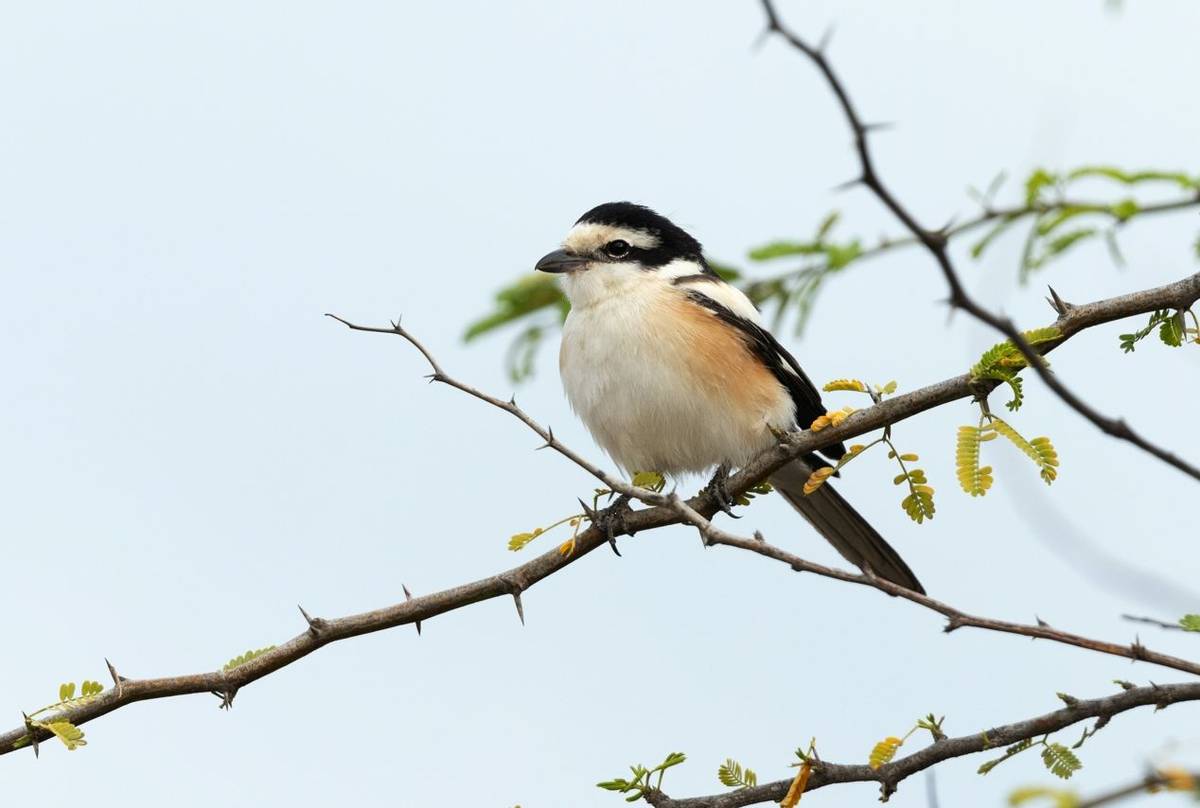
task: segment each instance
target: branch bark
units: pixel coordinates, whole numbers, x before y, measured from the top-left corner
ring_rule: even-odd
[[[991,749],[999,749],[1026,739],[1037,738],[1092,718],[1097,718],[1097,728],[1107,723],[1112,717],[1135,708],[1152,705],[1159,709],[1174,703],[1200,700],[1200,683],[1184,683],[1133,688],[1105,698],[1076,701],[1069,706],[1043,715],[959,737],[935,741],[928,747],[874,769],[866,764],[841,764],[821,762],[814,769],[806,787],[806,793],[829,785],[854,782],[879,782],[883,800],[894,792],[898,784],[907,777],[947,760]],[[657,808],[737,808],[767,802],[777,802],[785,796],[792,781],[785,779],[750,788],[708,796],[674,799],[661,792],[647,794],[647,801]]]
[[[159,678],[136,679],[123,677],[110,665],[115,686],[98,695],[73,702],[51,713],[46,720],[66,720],[78,726],[134,702],[208,692],[219,695],[222,706],[230,706],[239,689],[295,662],[329,643],[406,624],[415,624],[447,612],[498,597],[512,597],[523,620],[522,593],[537,582],[563,569],[607,542],[607,536],[592,526],[579,534],[572,555],[562,555],[556,548],[505,572],[435,593],[413,598],[372,611],[339,618],[306,617],[308,629],[262,655],[230,671],[217,671]],[[837,426],[815,433],[809,430],[790,433],[727,481],[731,493],[742,494],[792,459],[826,445],[890,425],[949,402],[978,395],[981,387],[966,373],[893,398],[855,413]],[[414,345],[432,365],[432,379],[450,385],[513,415],[555,450],[615,490],[629,494],[651,506],[628,514],[622,536],[686,521],[679,508],[680,499],[673,494],[660,494],[625,484],[569,449],[511,400],[506,402],[449,377],[425,347],[396,322],[389,328],[362,327],[341,321],[354,329],[402,336]],[[1038,346],[1047,351],[1087,328],[1164,307],[1176,301],[1200,299],[1200,277],[1200,272],[1171,284],[1061,311],[1056,323],[1063,335],[1058,341]],[[49,732],[23,725],[0,734],[0,756],[50,738]],[[718,509],[711,494],[703,492],[682,504],[706,520]],[[791,557],[785,561],[805,564],[810,571],[840,579],[853,579],[858,576]],[[1146,651],[1137,658],[1177,668],[1172,658]],[[1095,650],[1129,657],[1124,646],[1103,649],[1097,640]],[[1048,634],[1027,634],[1057,641],[1064,640]]]
[[[852,131],[861,172],[855,181],[869,188],[903,225],[933,256],[949,289],[949,304],[1000,331],[1016,346],[1046,385],[1066,404],[1107,434],[1131,443],[1195,479],[1200,481],[1200,468],[1142,437],[1124,419],[1107,416],[1083,400],[1037,360],[1038,351],[1026,340],[1010,319],[989,311],[967,293],[948,254],[948,229],[931,230],[922,226],[911,211],[895,196],[876,171],[868,140],[870,127],[864,123],[845,86],[824,54],[824,45],[815,48],[783,24],[775,8],[773,0],[760,0],[767,18],[767,32],[778,34],[813,63],[822,74],[837,100]],[[1181,306],[1173,302],[1172,308],[1188,308],[1194,299]]]

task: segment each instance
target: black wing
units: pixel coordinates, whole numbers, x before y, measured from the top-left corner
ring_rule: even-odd
[[[797,425],[806,427],[827,411],[821,400],[820,393],[794,357],[772,334],[760,325],[740,316],[712,298],[695,289],[688,289],[685,293],[691,301],[714,313],[719,319],[740,331],[755,356],[760,359],[792,397],[795,406]],[[844,444],[840,442],[821,448],[821,453],[835,460],[843,456],[846,451]]]

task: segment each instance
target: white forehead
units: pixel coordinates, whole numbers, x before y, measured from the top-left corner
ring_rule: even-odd
[[[612,240],[622,240],[637,248],[653,249],[659,246],[661,242],[658,236],[646,230],[596,223],[581,223],[574,226],[563,242],[563,247],[574,253],[589,254]]]

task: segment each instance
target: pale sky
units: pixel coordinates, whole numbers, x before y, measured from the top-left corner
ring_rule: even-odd
[[[5,651],[0,690],[9,724],[55,698],[60,681],[106,678],[105,656],[131,677],[210,671],[244,650],[286,640],[303,627],[295,605],[332,617],[386,604],[499,572],[552,546],[545,537],[519,555],[505,549],[509,535],[565,516],[594,483],[506,415],[423,379],[423,361],[398,339],[345,332],[324,311],[379,325],[400,313],[452,373],[506,397],[505,335],[464,347],[463,324],[488,308],[492,292],[555,247],[578,214],[603,200],[634,199],[667,213],[728,262],[772,238],[806,236],[830,208],[843,210],[842,232],[874,237],[900,228],[867,192],[831,190],[856,170],[845,125],[813,67],[775,40],[756,49],[763,18],[755,1],[570,3],[46,2],[0,6],[0,83],[7,123],[0,131],[0,275],[6,307],[0,326],[0,470]],[[625,540],[622,559],[600,550],[526,593],[524,629],[508,601],[485,602],[425,623],[334,645],[243,690],[228,714],[208,695],[133,705],[85,726],[89,746],[0,759],[5,804],[388,806],[619,806],[621,798],[592,785],[679,750],[690,758],[665,779],[673,797],[720,792],[716,767],[732,755],[768,780],[789,776],[792,750],[815,736],[826,760],[864,762],[873,744],[934,710],[954,736],[1056,709],[1056,690],[1087,698],[1113,693],[1112,679],[1176,681],[1180,674],[1079,650],[967,630],[945,635],[937,615],[867,590],[809,576],[727,548],[702,551],[694,531],[679,526]],[[813,38],[836,24],[831,55],[867,118],[897,123],[875,141],[880,171],[929,225],[972,212],[966,185],[1086,162],[1196,171],[1199,6],[1180,0],[1109,10],[1103,0],[891,3],[783,2],[788,21]],[[898,425],[896,440],[921,456],[939,503],[936,519],[919,527],[904,517],[886,457],[863,457],[838,486],[903,554],[933,595],[974,613],[1058,627],[1196,658],[1197,638],[1123,623],[1123,611],[1173,618],[1198,608],[1193,481],[1085,425],[1033,379],[1014,426],[1055,439],[1063,469],[1050,490],[1014,449],[990,443],[997,484],[984,500],[962,495],[953,476],[954,430],[977,416],[965,401]],[[816,381],[851,375],[912,389],[962,372],[996,337],[962,317],[947,321],[942,281],[927,256],[912,250],[857,267],[831,282],[803,339],[782,335]],[[1121,237],[1129,266],[1115,270],[1100,243],[1083,247],[1026,288],[1015,285],[1019,235],[1001,242],[979,265],[961,257],[970,288],[1029,327],[1051,321],[1042,281],[1080,302],[1164,283],[1194,271],[1195,212],[1136,223]],[[1088,331],[1054,354],[1055,370],[1090,401],[1198,462],[1194,423],[1200,353],[1148,344],[1127,356],[1116,347],[1127,322]],[[1195,706],[1125,714],[1079,751],[1085,767],[1072,784],[1091,794],[1140,776],[1147,761],[1200,765]],[[1031,754],[978,777],[979,755],[937,767],[942,806],[1001,805],[1014,786],[1054,783]],[[550,347],[518,399],[574,448],[604,461],[562,397]],[[841,561],[775,496],[731,524],[821,562]],[[875,784],[830,787],[804,799],[815,807],[873,804]],[[914,776],[891,800],[899,808],[925,806],[925,782]]]

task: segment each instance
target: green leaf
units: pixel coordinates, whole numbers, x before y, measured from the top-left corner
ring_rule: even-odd
[[[1185,324],[1184,321],[1184,312],[1180,310],[1170,317],[1162,321],[1159,330],[1159,338],[1165,344],[1171,347],[1179,347],[1183,344]]]
[[[1200,614],[1187,614],[1179,620],[1179,624],[1185,631],[1200,632]]]
[[[986,234],[971,246],[970,251],[972,258],[979,259],[989,246],[1001,235],[1010,228],[1012,224],[1020,219],[1020,216],[1016,214],[1011,214],[1001,218],[998,222],[989,229]]]
[[[803,242],[779,240],[751,250],[747,256],[753,261],[768,261],[783,257],[788,257],[798,255],[819,255],[825,252],[824,246],[816,242]]]
[[[1103,177],[1122,184],[1131,185],[1148,182],[1166,182],[1174,184],[1183,189],[1190,189],[1196,187],[1196,180],[1184,172],[1175,172],[1156,170],[1129,172],[1115,167],[1114,166],[1085,166],[1072,170],[1067,177],[1072,180],[1087,177]]]
[[[1124,222],[1132,218],[1141,212],[1141,206],[1137,201],[1131,198],[1126,198],[1110,207],[1110,214],[1119,221]]]
[[[237,668],[273,650],[277,646],[271,645],[255,650],[249,650],[243,654],[232,659],[223,666],[223,671],[228,672]]]
[[[524,317],[536,311],[551,307],[558,307],[565,312],[568,303],[552,276],[544,273],[530,273],[498,291],[495,296],[496,310],[470,323],[464,335],[464,340],[468,342],[480,336]]]
[[[686,761],[686,753],[672,753],[668,754],[664,761],[650,771],[664,771],[668,768],[681,764]]]
[[[1039,167],[1026,179],[1025,186],[1026,195],[1025,199],[1027,207],[1035,204],[1039,199],[1043,190],[1056,184],[1058,180],[1057,175],[1051,173]]]
[[[1006,382],[1012,390],[1013,399],[1005,405],[1011,410],[1017,410],[1023,402],[1022,380],[1016,374],[1026,366],[1025,358],[1012,342],[1006,341],[995,345],[984,353],[976,364],[971,367],[970,372],[973,380],[990,379]],[[1055,327],[1046,327],[1023,332],[1026,341],[1033,347],[1054,341],[1061,337],[1061,331]]]
[[[981,765],[977,771],[978,774],[985,775],[995,768],[996,766],[1014,756],[1030,748],[1033,744],[1032,739],[1025,739],[1007,748],[1004,754],[999,758],[988,761]]]
[[[1045,242],[1039,255],[1029,257],[1025,262],[1022,275],[1022,280],[1026,280],[1029,273],[1042,268],[1047,264],[1067,251],[1081,241],[1094,237],[1101,231],[1095,227],[1085,227],[1069,231]]]
[[[69,721],[61,719],[47,722],[35,721],[29,722],[32,726],[49,731],[63,743],[70,752],[78,748],[87,745],[83,732]]]
[[[623,792],[628,791],[632,787],[628,780],[621,779],[613,779],[615,780],[605,781],[595,784],[599,787],[606,790]]]
[[[988,427],[1006,438],[1038,465],[1041,477],[1048,484],[1052,483],[1057,477],[1057,468],[1060,464],[1057,453],[1048,437],[1038,437],[1031,441],[1027,440],[1006,422],[996,416],[989,416],[989,423]]]
[[[919,524],[928,519],[932,519],[935,513],[935,508],[932,496],[932,489],[927,486],[916,486],[916,490],[903,499],[901,505],[910,519]]]
[[[836,270],[844,268],[862,255],[863,252],[860,241],[856,240],[844,245],[831,244],[826,246],[826,253],[829,270]]]
[[[59,701],[63,702],[73,699],[76,688],[76,686],[74,682],[67,683],[61,684],[59,688]]]
[[[651,490],[659,493],[665,488],[666,482],[665,476],[656,471],[639,471],[634,474],[631,482],[633,486]]]
[[[1123,352],[1128,353],[1135,351],[1136,343],[1148,336],[1154,329],[1167,321],[1171,316],[1169,308],[1153,312],[1150,316],[1147,325],[1135,332],[1120,335],[1120,346]]]
[[[1048,743],[1042,751],[1041,756],[1044,764],[1051,773],[1062,779],[1068,779],[1076,772],[1082,768],[1082,764],[1074,753],[1065,746],[1059,743]]]
[[[964,492],[974,496],[984,496],[993,483],[992,470],[991,466],[979,466],[982,437],[982,431],[978,426],[969,425],[959,427],[956,444],[956,475]]]
[[[722,785],[732,788],[749,788],[757,785],[757,774],[748,768],[744,769],[740,763],[730,758],[718,768],[718,778]]]

